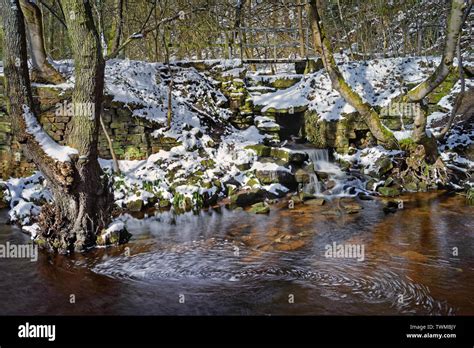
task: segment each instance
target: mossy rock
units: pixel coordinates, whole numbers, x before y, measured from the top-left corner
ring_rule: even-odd
[[[294,151],[275,147],[271,148],[270,155],[271,157],[283,160],[286,163],[297,163],[301,164],[305,162],[308,158],[307,154],[303,152]]]
[[[123,244],[129,241],[132,235],[129,233],[125,227],[122,228],[122,229],[115,231],[99,235],[96,240],[96,244],[100,246],[118,245]]]
[[[380,187],[376,190],[383,196],[390,197],[394,197],[400,195],[400,193],[401,193],[399,189],[395,187]]]
[[[297,183],[309,183],[310,179],[310,174],[305,169],[301,168],[300,168],[296,170],[295,175],[295,179]]]
[[[139,212],[143,209],[144,205],[144,204],[143,200],[134,200],[136,201],[132,201],[127,204],[127,210],[131,212]]]
[[[171,202],[168,200],[164,199],[160,199],[158,203],[158,207],[162,209],[167,208],[171,206]]]
[[[291,107],[278,109],[273,107],[266,108],[264,112],[261,113],[265,116],[269,116],[270,117],[275,115],[276,114],[287,114],[291,115],[297,113],[301,113],[305,112],[308,108],[308,105],[296,105]],[[261,110],[261,105],[260,108]]]
[[[265,198],[265,191],[261,189],[251,189],[253,190],[239,192],[230,196],[231,203],[242,207],[251,205],[264,200]]]
[[[259,180],[255,178],[252,178],[248,181],[247,181],[246,185],[250,187],[257,186],[261,185]]]
[[[252,150],[260,157],[269,157],[271,154],[271,147],[267,146],[263,144],[254,144],[256,145],[251,145],[245,146],[245,149]]]
[[[301,80],[301,79],[300,75],[296,77],[283,77],[273,80],[269,83],[270,87],[272,87],[278,89],[286,89],[293,86]]]
[[[393,164],[391,159],[387,157],[381,157],[375,161],[375,165],[377,169],[375,175],[378,176],[382,176],[387,173],[392,169],[393,169]]]
[[[287,185],[292,186],[296,184],[296,180],[294,175],[288,171],[282,170],[277,169],[277,170],[255,170],[255,176],[264,184],[280,183],[287,186]]]
[[[412,181],[412,182],[403,183],[405,184],[403,186],[405,190],[411,192],[417,192],[418,188],[418,184],[416,182]]]
[[[417,146],[418,146],[413,139],[409,138],[406,138],[399,141],[400,147],[403,151],[410,152],[414,151]]]
[[[264,202],[260,202],[252,205],[250,210],[248,210],[252,213],[259,214],[268,214],[270,211],[270,207]]]

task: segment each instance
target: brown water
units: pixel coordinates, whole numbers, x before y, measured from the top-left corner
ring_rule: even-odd
[[[463,197],[439,193],[404,195],[404,209],[387,215],[380,201],[359,201],[364,209],[355,214],[342,214],[332,203],[322,207],[306,205],[290,210],[284,205],[274,206],[268,216],[257,215],[220,209],[174,217],[166,213],[143,221],[133,220],[128,225],[135,238],[122,248],[96,250],[84,256],[64,257],[41,254],[38,263],[23,259],[0,259],[0,314],[136,314],[193,315],[320,314],[362,315],[403,314],[474,314],[474,231],[473,208],[466,205]],[[364,245],[365,260],[325,257],[325,246],[334,242]],[[4,225],[6,214],[4,210],[0,215],[0,243],[24,243],[29,239],[16,228]],[[76,304],[70,304],[70,294],[75,294]],[[459,256],[453,256],[453,248],[458,248]],[[124,254],[129,248],[131,257]]]

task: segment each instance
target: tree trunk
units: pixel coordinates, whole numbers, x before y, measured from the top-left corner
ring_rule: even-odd
[[[303,5],[302,0],[298,0],[297,5],[298,24],[299,40],[299,49],[301,59],[306,57],[305,34],[304,32],[303,17]]]
[[[20,0],[20,4],[24,17],[27,29],[26,32],[30,49],[32,65],[32,72],[31,76],[32,80],[36,82],[57,84],[65,82],[64,78],[48,61],[45,47],[43,31],[43,27],[41,11],[36,4],[27,0]]]
[[[100,116],[102,108],[105,63],[101,51],[100,40],[93,19],[92,11],[89,3],[81,0],[63,0],[62,3],[65,11],[69,37],[75,66],[75,85],[72,98],[75,113],[72,119],[67,138],[67,145],[78,150],[79,157],[75,165],[75,184],[70,195],[56,199],[57,204],[56,215],[60,214],[71,225],[68,233],[74,240],[74,249],[79,250],[95,244],[97,236],[107,225],[110,219],[110,209],[113,199],[107,179],[103,179],[103,173],[98,161],[98,139]]]
[[[472,6],[472,0],[470,6],[466,9],[464,0],[452,0],[452,4],[447,26],[445,46],[441,62],[433,74],[425,81],[413,89],[409,91],[403,99],[412,102],[419,102],[443,82],[450,72],[454,71],[453,63],[461,32],[462,26],[468,15]],[[426,134],[427,116],[427,112],[423,112],[416,115],[414,122],[415,127],[413,133],[413,139],[416,143],[424,145],[429,143],[431,146],[425,146],[427,149],[427,154],[429,149],[433,150],[437,148],[431,143],[436,143],[435,137],[430,137]],[[452,116],[450,119],[455,117],[456,107],[454,107]],[[430,157],[434,158],[435,156],[432,152]],[[459,69],[462,69],[461,63]]]
[[[113,36],[110,43],[109,44],[109,54],[116,51],[119,48],[122,35],[123,27],[123,0],[116,0],[115,3],[115,12],[116,10],[115,16],[113,20],[113,24],[112,31]]]
[[[334,57],[329,39],[326,37],[318,11],[318,6],[315,0],[310,0],[308,4],[308,12],[311,18],[310,20],[315,49],[321,57],[325,68],[331,80],[333,88],[338,91],[347,102],[354,107],[364,120],[371,132],[377,140],[388,148],[398,148],[398,142],[391,131],[381,123],[378,113],[374,110],[372,106],[364,102],[360,96],[348,85],[338,68]]]
[[[89,5],[81,0],[71,0],[63,1],[66,11],[71,44],[75,63],[76,82],[73,94],[73,100],[75,113],[72,119],[66,148],[54,145],[63,156],[59,158],[46,150],[37,138],[39,133],[53,145],[53,139],[49,138],[39,124],[35,114],[27,66],[26,37],[23,19],[18,0],[0,0],[5,31],[5,49],[4,66],[9,109],[13,131],[27,158],[32,160],[45,177],[53,195],[53,204],[43,206],[39,221],[40,229],[37,239],[46,248],[60,252],[81,251],[95,244],[97,237],[109,222],[112,197],[109,185],[98,163],[97,150],[99,118],[102,99],[104,64],[100,51],[99,40],[93,22],[92,15]],[[66,150],[69,156],[64,156]]]
[[[444,80],[453,69],[453,62],[459,37],[464,20],[463,16],[466,5],[465,0],[452,0],[451,8],[447,24],[445,44],[443,55],[440,63],[436,70],[428,79],[408,92],[407,95],[408,100],[413,102],[420,101],[425,97],[444,81]]]

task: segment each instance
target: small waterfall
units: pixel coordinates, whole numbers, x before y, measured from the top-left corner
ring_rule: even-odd
[[[337,164],[330,161],[328,149],[322,149],[306,148],[302,150],[308,154],[309,161],[312,166],[313,171],[309,170],[309,181],[303,188],[304,192],[315,195],[336,196],[352,195],[361,191],[365,191],[363,183],[358,179],[348,176]],[[326,184],[319,179],[318,176],[326,178]]]

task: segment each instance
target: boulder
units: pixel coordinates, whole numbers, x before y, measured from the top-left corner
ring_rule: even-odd
[[[143,200],[137,200],[133,201],[130,201],[127,205],[127,210],[131,212],[139,212],[143,209],[144,205],[144,204]]]
[[[241,207],[247,206],[263,201],[265,198],[265,191],[261,189],[253,189],[251,190],[238,192],[230,196],[231,203]]]

